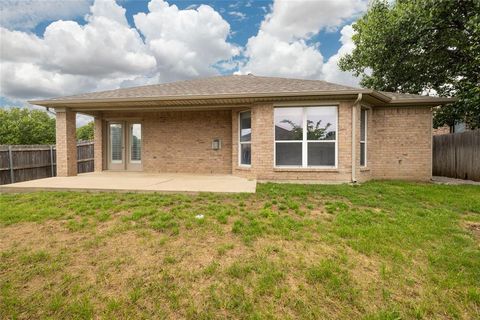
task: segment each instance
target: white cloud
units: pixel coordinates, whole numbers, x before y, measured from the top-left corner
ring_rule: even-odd
[[[196,4],[192,4],[188,6],[184,9],[188,10],[195,9],[200,5]]]
[[[90,8],[90,13],[85,16],[86,25],[81,25],[73,21],[56,21],[47,26],[42,37],[20,31],[14,31],[0,27],[0,95],[12,99],[31,99],[73,94],[88,91],[109,89],[132,85],[140,85],[218,73],[217,68],[228,64],[240,50],[226,41],[231,27],[212,7],[202,5],[195,10],[180,10],[175,6],[160,0],[152,0],[149,4],[149,12],[135,15],[134,20],[139,31],[129,25],[125,16],[125,9],[112,0],[97,0]]]
[[[290,42],[283,41],[267,33],[260,31],[258,35],[249,39],[245,53],[248,58],[248,62],[242,67],[242,73],[250,73],[262,75],[289,77],[295,77],[315,79],[320,78],[323,61],[323,58],[320,52],[313,46],[308,46],[303,39]]]
[[[81,114],[77,114],[76,119],[76,127],[78,128],[83,126],[94,120],[93,117],[86,115]]]
[[[0,7],[0,25],[12,29],[23,30],[34,29],[41,21],[51,21],[61,19],[69,19],[82,16],[88,12],[89,6],[93,0],[6,0],[2,0],[2,4]]]
[[[39,97],[49,97],[67,94],[72,91],[76,92],[80,92],[94,88],[95,84],[94,80],[90,78],[58,73],[46,70],[37,64],[17,62],[9,62],[1,61],[0,77],[1,95],[16,99],[27,99]]]
[[[147,46],[156,58],[159,76],[162,81],[190,78],[203,75],[211,75],[219,72],[212,66],[223,60],[228,60],[239,53],[239,49],[226,41],[230,31],[230,25],[211,6],[201,5],[195,10],[180,10],[174,5],[170,5],[162,0],[152,0],[148,5],[149,13],[139,13],[134,16],[135,25],[145,37]]]
[[[335,29],[346,21],[354,17],[363,11],[366,7],[366,0],[318,0],[296,1],[274,1],[272,12],[266,16],[261,26],[261,30],[283,40],[291,40],[297,38],[307,38],[315,34],[324,29]]]
[[[245,13],[238,11],[230,11],[229,14],[230,15],[236,18],[238,19],[236,20],[242,21],[242,20],[246,19],[247,15]]]
[[[51,24],[46,28],[43,40],[49,49],[49,55],[44,64],[61,73],[104,77],[110,75],[124,75],[145,72],[155,67],[155,59],[147,50],[137,31],[129,27],[124,14],[124,9],[115,4],[113,0],[105,1],[96,1],[92,8],[92,14],[87,17],[88,24],[82,26],[72,21],[57,21]]]
[[[229,8],[235,9],[233,8],[237,8],[242,4],[240,3],[242,2],[238,1],[234,3],[231,3],[229,6]]]
[[[28,33],[1,28],[1,51],[0,80],[2,95],[9,97],[24,99],[72,94],[89,90],[95,90],[102,86],[109,88],[106,84],[116,87],[123,81],[149,71],[156,66],[155,58],[149,53],[137,31],[129,26],[125,17],[125,10],[116,4],[114,0],[102,0],[94,3],[91,7],[91,13],[85,18],[87,22],[83,27],[76,22],[59,20],[52,23],[47,27],[42,38]]]
[[[46,55],[48,48],[42,40],[33,34],[19,31],[11,31],[0,26],[0,56],[2,61],[15,61],[22,62],[27,61],[34,63],[42,61]]]
[[[358,86],[360,79],[355,77],[352,72],[344,72],[339,69],[338,64],[341,57],[352,52],[354,50],[355,46],[352,39],[354,32],[352,25],[347,25],[342,28],[340,42],[341,40],[342,45],[336,54],[330,57],[326,63],[322,66],[322,72],[326,81],[335,82],[351,86]]]
[[[349,26],[344,27],[341,32],[342,36],[340,40],[342,45],[338,52],[325,62],[319,48],[319,44],[311,41],[312,37],[323,30],[330,31],[340,27],[344,23],[353,19],[366,8],[366,0],[328,0],[310,1],[275,1],[270,13],[266,15],[257,35],[249,39],[245,50],[246,62],[240,69],[239,73],[252,73],[262,75],[296,77],[314,79],[324,79],[328,81],[351,85],[357,85],[357,80],[351,74],[340,71],[337,65],[340,56],[352,50],[353,44],[351,37],[353,29]]]

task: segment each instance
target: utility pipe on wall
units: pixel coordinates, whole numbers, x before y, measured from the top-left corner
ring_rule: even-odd
[[[362,99],[362,93],[359,93],[357,98],[354,103],[352,109],[352,134],[351,155],[351,160],[352,158],[351,167],[351,180],[352,184],[357,182],[356,177],[356,123],[357,109]]]

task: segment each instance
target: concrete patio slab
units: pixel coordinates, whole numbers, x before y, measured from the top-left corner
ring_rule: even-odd
[[[193,192],[254,193],[256,189],[256,180],[251,180],[231,175],[205,175],[174,173],[160,173],[160,174],[136,172],[119,172],[105,171],[100,173],[85,173],[70,177],[56,177],[33,180],[0,186],[0,192],[13,192],[50,191],[91,191],[152,192]]]

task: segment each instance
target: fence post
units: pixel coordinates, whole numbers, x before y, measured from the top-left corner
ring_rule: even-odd
[[[50,153],[51,169],[51,177],[54,177],[54,162],[53,151],[53,147],[54,146],[50,145]]]
[[[12,146],[9,146],[8,150],[9,154],[9,159],[10,175],[11,183],[14,183],[14,174],[13,161],[12,150]]]

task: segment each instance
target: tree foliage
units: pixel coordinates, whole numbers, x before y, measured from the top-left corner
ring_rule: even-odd
[[[311,120],[307,120],[307,140],[322,140],[331,137],[332,132],[326,132],[331,125],[331,123],[327,123],[323,128],[321,125],[322,120],[315,122]],[[289,124],[292,128],[289,130],[292,136],[292,140],[303,140],[303,126],[295,124],[293,121],[285,119],[280,122]]]
[[[55,144],[55,119],[43,111],[24,108],[9,108],[7,109],[0,109],[0,144],[18,144],[22,145],[43,144]]]
[[[352,26],[356,32],[352,39],[356,46],[352,53],[342,58],[339,65],[342,70],[351,71],[358,76],[362,76],[361,85],[372,89],[397,92],[421,94],[435,91],[442,96],[457,96],[458,102],[443,107],[435,111],[435,127],[445,124],[452,125],[459,121],[465,121],[470,128],[480,128],[480,0],[398,0],[392,3],[384,0],[375,0],[370,3],[368,12]]]
[[[77,140],[82,141],[89,141],[93,140],[94,136],[94,122],[89,122],[89,123],[77,129],[76,132]]]

